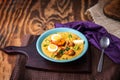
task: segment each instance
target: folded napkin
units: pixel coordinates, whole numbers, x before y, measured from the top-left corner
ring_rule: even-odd
[[[81,21],[77,22],[71,22],[63,24],[57,23],[55,24],[55,28],[64,27],[72,28],[77,30],[83,33],[83,35],[84,33],[90,43],[100,50],[101,50],[101,48],[99,42],[101,38],[101,37],[106,36],[108,36],[110,39],[110,43],[109,47],[105,49],[105,54],[112,60],[116,63],[120,64],[120,39],[113,35],[107,32],[107,30],[103,27],[99,25],[92,22],[84,21]]]

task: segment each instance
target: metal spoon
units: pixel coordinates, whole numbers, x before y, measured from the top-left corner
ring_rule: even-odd
[[[110,41],[108,37],[102,37],[100,41],[100,45],[102,49],[102,51],[98,65],[97,70],[99,72],[103,71],[102,70],[103,62],[104,51],[106,47],[107,49],[108,45],[109,47]]]

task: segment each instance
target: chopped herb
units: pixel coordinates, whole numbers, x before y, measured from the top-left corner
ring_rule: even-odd
[[[47,39],[44,41],[47,43],[51,42]]]
[[[78,50],[79,49],[79,45],[75,45],[74,48],[74,50]]]
[[[65,59],[68,60],[67,56]]]
[[[66,49],[67,51],[71,48],[67,47],[66,47],[65,51]]]
[[[68,35],[69,39],[72,38],[72,35],[70,34]]]
[[[68,60],[67,56],[66,58],[61,58],[64,60]]]
[[[63,54],[64,52],[64,50],[59,50],[59,52],[57,53]]]
[[[65,58],[61,58],[64,60],[65,60]]]
[[[47,44],[42,45],[45,47],[49,45]]]

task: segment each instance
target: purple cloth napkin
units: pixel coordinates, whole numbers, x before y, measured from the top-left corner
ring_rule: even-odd
[[[64,27],[72,28],[77,30],[83,33],[87,38],[89,42],[90,43],[100,50],[101,50],[101,48],[99,42],[102,36],[108,36],[110,39],[110,45],[109,47],[105,49],[105,54],[116,63],[120,64],[120,39],[113,35],[107,32],[107,30],[101,26],[96,24],[92,22],[85,21],[82,21],[78,22],[71,22],[63,24],[57,23],[55,24],[55,28]]]

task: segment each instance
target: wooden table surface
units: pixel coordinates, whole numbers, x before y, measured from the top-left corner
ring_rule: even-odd
[[[19,46],[24,45],[21,39],[27,35],[38,35],[42,33],[44,31],[49,29],[54,28],[54,23],[61,22],[59,23],[63,23],[75,21],[83,21],[87,20],[87,18],[84,13],[86,9],[90,8],[90,7],[96,3],[97,3],[97,0],[0,0],[0,47],[2,48],[8,46]],[[21,59],[19,55],[9,55],[1,51],[0,52],[0,80],[9,80],[11,77],[14,69],[16,64],[15,64],[18,59],[17,58]],[[77,79],[77,75],[74,75],[74,78]],[[33,75],[35,73],[33,73],[29,75]],[[66,76],[71,76],[71,74],[70,74]],[[29,72],[29,68],[28,71],[25,73]],[[65,80],[63,79],[61,78],[61,80]],[[46,80],[48,79],[44,79],[42,80]],[[53,75],[55,75],[54,72]],[[25,79],[28,80],[28,78]],[[42,73],[45,74],[47,73]],[[64,75],[59,75],[62,76]],[[38,78],[33,78],[36,79]],[[31,80],[30,78],[29,80]],[[51,78],[50,80],[52,80]],[[54,78],[53,80],[55,80]],[[56,80],[58,80],[57,78]]]

